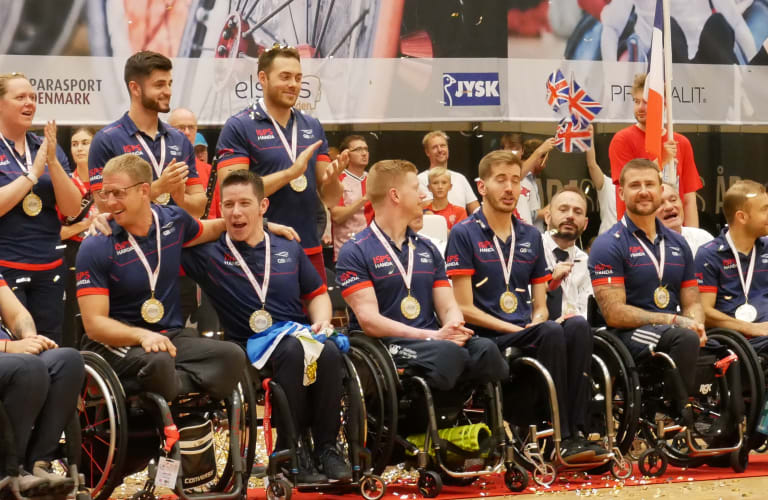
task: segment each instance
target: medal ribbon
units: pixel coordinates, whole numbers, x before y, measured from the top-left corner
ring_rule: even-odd
[[[509,291],[509,280],[510,280],[513,262],[515,246],[515,236],[514,225],[511,225],[511,236],[510,253],[507,261],[505,262],[504,258],[498,237],[494,234],[493,239],[496,251],[499,257],[499,261],[501,265],[507,291]]]
[[[754,243],[752,248],[749,266],[747,272],[746,281],[743,273],[740,261],[739,253],[732,239],[729,230],[726,234],[726,239],[735,258],[736,265],[742,288],[745,298],[745,303],[748,303],[748,295],[753,276],[756,254]]]
[[[266,298],[270,278],[271,262],[271,257],[270,236],[266,231],[264,232],[265,252],[264,277],[262,285],[259,285],[255,277],[240,253],[233,243],[228,233],[226,233],[225,240],[228,247],[237,261],[262,303],[262,310],[265,306]]]
[[[28,174],[30,170],[32,165],[32,161],[29,146],[25,135],[25,161],[26,165],[22,164],[17,157],[15,150],[11,148],[2,134],[0,132],[0,138],[13,157],[16,162],[24,173],[24,174]]]
[[[409,238],[408,245],[409,250],[408,255],[408,268],[406,272],[401,262],[375,222],[371,222],[370,226],[375,235],[393,260],[401,275],[410,296],[412,276],[413,276],[413,256],[414,246]]]
[[[161,230],[157,213],[152,209],[152,213],[156,229],[157,259],[157,265],[154,271],[151,270],[149,264],[145,255],[137,243],[134,237],[131,233],[128,233],[128,240],[144,267],[148,275],[151,293],[153,298],[155,293],[156,285],[158,280],[161,264],[161,252],[162,248],[161,243]]]
[[[292,162],[295,163],[297,155],[297,121],[295,116],[294,116],[291,135],[292,135],[292,143],[289,145],[285,136],[282,131],[282,129],[273,117],[269,113],[266,108],[263,98],[258,101],[261,107],[272,122],[277,134],[281,141],[285,150]]]
[[[135,136],[148,156],[158,178],[161,176],[165,164],[166,152],[165,143],[165,139],[164,135],[161,135],[161,153],[160,162],[158,163],[157,159],[143,138],[139,131]]]
[[[658,261],[655,255],[649,250],[647,246],[634,232],[633,235],[643,249],[655,268],[661,285],[665,264],[665,256],[666,254],[663,235],[661,238],[660,257]],[[622,218],[622,223],[627,227],[625,218]]]

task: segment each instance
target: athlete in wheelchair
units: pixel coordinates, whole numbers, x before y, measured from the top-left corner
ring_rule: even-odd
[[[0,275],[0,499],[10,492],[11,498],[47,496],[62,499],[74,491],[78,479],[76,466],[69,469],[69,478],[52,472],[52,462],[59,458],[60,438],[74,416],[79,390],[84,376],[83,361],[79,353],[72,348],[59,348],[52,340],[37,334],[33,318]]]
[[[700,248],[695,259],[700,294],[708,329],[707,336],[722,343],[734,344],[732,348],[742,361],[742,382],[747,420],[748,449],[756,449],[762,446],[766,439],[765,434],[756,431],[756,426],[764,403],[765,373],[768,366],[768,297],[768,265],[766,243],[763,237],[768,236],[768,195],[763,185],[750,180],[742,180],[735,183],[727,190],[723,199],[723,208],[728,226],[711,242]],[[740,458],[744,464],[746,457]]]
[[[430,497],[439,494],[443,478],[454,483],[466,484],[502,465],[506,466],[508,487],[519,489],[525,488],[527,474],[513,463],[513,450],[507,443],[501,415],[499,382],[508,377],[507,364],[492,341],[478,336],[464,325],[464,319],[450,289],[442,257],[435,246],[414,233],[407,225],[421,215],[419,187],[415,165],[403,160],[383,160],[374,165],[369,172],[367,191],[376,212],[375,221],[343,246],[337,262],[337,280],[353,313],[349,329],[362,329],[365,335],[353,335],[351,353],[364,390],[368,420],[368,444],[374,452],[374,470],[381,470],[402,455],[419,469],[419,492]],[[392,454],[396,443],[398,455]]]
[[[619,222],[595,241],[588,259],[595,296],[609,329],[598,334],[614,349],[624,372],[631,372],[636,364],[639,375],[640,423],[638,433],[639,443],[646,448],[638,458],[641,472],[654,476],[662,475],[668,463],[680,466],[696,466],[723,455],[738,457],[743,445],[744,415],[741,393],[740,360],[729,346],[707,340],[703,323],[704,315],[699,296],[692,255],[684,239],[658,222],[654,215],[661,201],[661,181],[657,164],[636,158],[625,165],[620,176],[619,194],[626,204],[626,214]]]
[[[350,346],[346,336],[335,333],[331,325],[332,309],[326,286],[299,244],[263,230],[263,218],[270,201],[265,197],[262,178],[246,170],[236,170],[221,182],[221,202],[226,231],[217,241],[187,249],[183,253],[182,263],[186,273],[198,282],[211,299],[224,326],[227,339],[246,349],[264,393],[265,406],[274,408],[272,417],[266,410],[264,425],[269,461],[267,472],[269,496],[274,498],[288,496],[293,485],[300,490],[340,490],[358,488],[366,498],[377,498],[384,494],[384,483],[369,473],[370,454],[363,448],[363,411],[354,368],[344,354]],[[273,453],[269,429],[272,419],[276,422],[278,437]],[[278,477],[282,472],[290,482]],[[343,444],[339,446],[340,430]]]
[[[224,230],[222,221],[198,221],[176,206],[161,206],[150,204],[151,166],[138,156],[126,154],[109,160],[103,171],[103,188],[95,193],[112,214],[111,233],[86,238],[77,257],[77,294],[87,337],[83,354],[88,375],[82,394],[83,402],[80,410],[85,462],[81,468],[97,498],[106,498],[125,477],[151,464],[149,482],[136,498],[154,498],[154,483],[174,487],[180,497],[235,499],[245,494],[246,475],[243,454],[254,447],[243,427],[242,408],[244,404],[236,387],[245,375],[245,356],[241,349],[230,343],[199,337],[194,330],[182,328],[178,281],[182,247],[213,240]],[[229,458],[223,471],[218,469],[215,451],[220,449]],[[221,447],[212,435],[220,431],[229,442]],[[209,492],[191,492],[197,486]]]
[[[493,151],[480,160],[478,188],[483,200],[482,208],[454,227],[449,238],[447,253],[447,273],[453,280],[454,293],[464,316],[476,333],[493,341],[510,363],[511,378],[504,386],[504,417],[512,425],[523,461],[537,482],[548,485],[556,479],[558,469],[584,470],[607,464],[614,455],[599,444],[586,440],[587,412],[591,397],[592,332],[585,318],[579,315],[581,300],[573,286],[578,284],[572,255],[576,249],[571,245],[568,251],[560,249],[547,232],[545,246],[538,230],[519,221],[513,215],[520,192],[521,160],[509,151]],[[555,214],[557,237],[572,243],[585,224],[586,202],[580,190],[558,192],[551,201],[568,215]],[[556,321],[548,321],[547,289],[559,292],[560,303],[552,304],[557,311]],[[563,263],[549,265],[547,253],[563,252]],[[550,267],[557,273],[556,286],[547,287],[551,278]],[[579,269],[587,277],[585,261]],[[536,426],[542,423],[548,428],[540,432]],[[607,449],[614,449],[610,434]],[[523,400],[531,401],[531,405],[520,405]],[[533,289],[529,300],[528,286]],[[567,306],[560,315],[563,302]]]

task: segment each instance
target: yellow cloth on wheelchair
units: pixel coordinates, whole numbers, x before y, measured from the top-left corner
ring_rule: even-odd
[[[459,426],[438,430],[438,435],[443,439],[450,442],[464,451],[472,453],[482,451],[482,457],[487,456],[487,444],[488,440],[491,436],[490,428],[484,423],[478,423],[469,425]],[[409,435],[407,441],[422,449],[425,442],[425,434]],[[429,451],[430,455],[434,456],[434,450],[432,447]],[[414,455],[408,449],[407,454]],[[449,452],[449,456],[456,455]]]
[[[317,374],[317,360],[322,352],[324,344],[314,339],[312,329],[307,325],[289,321],[284,321],[276,323],[265,331],[255,334],[248,339],[246,349],[249,360],[257,369],[261,369],[265,366],[274,350],[283,338],[290,336],[296,337],[302,346],[304,353],[304,368],[303,385],[308,386],[315,382]]]

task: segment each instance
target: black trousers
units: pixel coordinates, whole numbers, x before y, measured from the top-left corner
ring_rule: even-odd
[[[492,340],[478,336],[472,336],[463,347],[447,340],[422,340],[398,338],[388,340],[389,351],[399,368],[412,368],[425,377],[430,387],[444,391],[453,390],[457,383],[478,385],[488,382],[502,381],[508,377],[509,371],[507,364]]]
[[[557,394],[562,438],[570,437],[576,430],[585,428],[587,410],[590,398],[591,368],[591,358],[593,351],[592,331],[586,320],[579,315],[565,320],[562,324],[554,321],[547,321],[524,329],[516,333],[500,335],[492,338],[502,352],[508,347],[516,347],[522,349],[525,354],[535,358],[547,369],[552,377]]]
[[[311,430],[315,447],[319,449],[323,446],[336,443],[341,423],[340,417],[344,366],[341,353],[332,341],[326,341],[317,362],[317,374],[315,382],[308,386],[303,386],[304,366],[304,351],[300,340],[291,336],[285,336],[274,350],[269,360],[273,380],[279,384],[286,394],[291,415],[282,415],[277,405],[273,405],[273,420],[278,431],[277,449],[289,448],[288,436],[281,429],[281,422],[292,417],[294,428],[300,436],[306,428]]]
[[[62,326],[64,318],[64,300],[66,267],[63,263],[53,270],[31,271],[0,267],[0,271],[8,285],[16,296],[31,314],[35,323],[38,334],[47,336],[58,344],[62,346]]]
[[[172,357],[166,352],[146,352],[141,346],[119,347],[111,347],[89,340],[86,344],[86,349],[100,354],[112,367],[120,379],[136,377],[144,390],[158,393],[168,401],[172,401],[179,395],[180,385],[179,372],[185,372],[193,381],[198,389],[216,399],[223,399],[229,396],[236,385],[242,378],[246,360],[243,350],[233,343],[200,337],[195,330],[186,328],[165,332],[177,349],[176,357]]]
[[[78,351],[70,348],[59,348],[45,351],[37,355],[0,353],[0,399],[9,418],[15,437],[17,459],[30,471],[35,460],[51,460],[57,457],[57,453],[59,440],[68,422],[75,417],[75,410],[78,399],[78,394],[84,380],[84,366],[82,357]],[[0,463],[4,454],[0,453]]]

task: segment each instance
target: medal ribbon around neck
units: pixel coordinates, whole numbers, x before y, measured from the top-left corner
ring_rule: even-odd
[[[729,231],[726,234],[726,239],[735,258],[735,262],[745,299],[745,303],[749,303],[748,296],[749,290],[752,282],[756,255],[754,244],[752,248],[749,266],[747,271],[746,280],[742,269],[738,250],[736,248]]]
[[[28,174],[31,169],[32,161],[29,146],[25,135],[25,161],[26,165],[22,164],[17,157],[15,150],[13,150],[7,142],[4,136],[0,133],[0,138],[13,157],[16,162],[24,173],[24,174]]]
[[[493,237],[494,245],[497,252],[505,281],[506,290],[509,291],[509,285],[514,257],[515,243],[516,239],[515,238],[514,225],[511,225],[511,236],[510,253],[507,261],[505,262],[499,240],[495,233]]]
[[[160,162],[158,163],[157,159],[143,138],[139,131],[135,136],[148,156],[155,172],[158,178],[160,178],[165,164],[166,152],[165,143],[165,139],[164,135],[161,135],[161,153]]]
[[[282,131],[282,129],[276,121],[267,110],[263,98],[258,100],[261,107],[272,122],[277,134],[281,141],[285,150],[291,161],[295,163],[297,155],[297,121],[294,116],[291,135],[292,137],[292,143],[289,145],[285,136]]]
[[[660,257],[659,261],[654,254],[649,250],[647,246],[637,235],[633,233],[634,238],[637,240],[652,263],[656,271],[661,285],[664,271],[666,254],[664,240],[663,234],[661,237]],[[625,218],[622,218],[622,223],[627,227]]]
[[[152,271],[145,255],[137,243],[134,237],[131,233],[128,233],[128,240],[144,267],[148,275],[152,299],[155,297],[155,291],[161,266],[161,253],[162,249],[161,240],[161,230],[157,213],[152,209],[152,213],[156,229],[157,261],[157,267]]]
[[[265,252],[264,277],[261,287],[258,283],[255,277],[240,253],[233,243],[228,233],[226,233],[225,240],[228,247],[237,261],[262,303],[262,309],[265,309],[266,297],[270,279],[271,261],[271,257],[270,236],[266,231],[264,232]]]
[[[404,282],[409,295],[411,294],[411,284],[413,273],[413,258],[414,246],[409,238],[407,243],[409,248],[408,255],[408,266],[407,273],[401,262],[375,222],[372,222],[370,226],[375,235],[388,253],[399,271]]]

